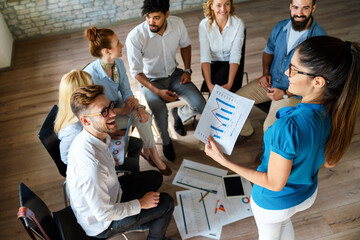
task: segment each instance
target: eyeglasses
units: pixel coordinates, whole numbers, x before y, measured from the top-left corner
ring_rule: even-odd
[[[301,71],[295,70],[293,65],[290,62],[289,67],[289,77],[292,77],[296,75],[296,74],[300,74],[309,76],[313,77],[317,77],[317,75],[306,73]]]
[[[102,115],[100,116],[107,117],[109,115],[109,111],[114,109],[115,106],[114,101],[110,101],[109,106],[103,109],[100,113],[96,113],[84,115],[82,116],[97,116]]]

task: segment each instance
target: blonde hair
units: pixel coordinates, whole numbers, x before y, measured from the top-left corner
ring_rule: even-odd
[[[71,97],[73,93],[77,88],[93,84],[92,82],[91,75],[86,72],[78,70],[72,70],[63,76],[60,82],[59,89],[59,93],[58,112],[54,124],[54,131],[57,133],[62,129],[67,126],[76,123],[78,120],[74,114],[71,109],[70,103]]]
[[[208,18],[209,20],[209,24],[210,30],[212,25],[212,24],[215,19],[215,15],[213,10],[211,9],[211,5],[212,5],[214,0],[209,0],[203,4],[204,14],[204,16]],[[235,11],[235,7],[233,3],[233,0],[230,0],[231,5],[230,16],[232,16],[233,15]]]

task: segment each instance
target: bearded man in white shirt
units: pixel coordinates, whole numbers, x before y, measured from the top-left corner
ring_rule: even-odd
[[[75,90],[71,99],[71,109],[83,124],[83,130],[73,141],[68,154],[67,183],[70,199],[71,207],[79,223],[87,235],[102,239],[111,237],[117,233],[132,230],[149,228],[148,239],[154,239],[163,240],[173,212],[174,206],[173,200],[168,194],[156,192],[162,183],[162,175],[156,171],[147,171],[124,175],[118,178],[115,169],[115,162],[109,149],[110,138],[108,134],[117,130],[115,119],[116,115],[109,100],[104,95],[104,88],[100,85],[92,85]]]
[[[171,161],[175,161],[175,154],[171,140],[168,131],[168,114],[166,103],[175,101],[179,98],[187,104],[180,108],[173,108],[171,111],[174,118],[174,127],[176,132],[182,136],[186,135],[183,123],[198,114],[201,114],[206,103],[204,98],[196,87],[191,81],[191,45],[186,28],[183,22],[180,18],[173,16],[169,16],[169,0],[145,0],[142,9],[142,14],[146,17],[145,21],[134,28],[129,34],[126,41],[127,52],[131,75],[141,84],[141,90],[145,97],[150,108],[154,115],[156,124],[160,134],[163,144],[163,152],[166,158]],[[179,46],[185,70],[177,68],[178,64],[176,61],[176,51]]]

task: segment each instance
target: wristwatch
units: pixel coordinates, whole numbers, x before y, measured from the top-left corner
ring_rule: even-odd
[[[146,106],[139,104],[141,105],[139,105],[134,109],[137,110],[140,108],[143,108],[145,111],[146,107]]]
[[[286,90],[282,90],[284,91],[283,99],[288,99],[289,96],[287,95]]]
[[[190,74],[191,76],[192,72],[192,69],[190,67],[189,69],[185,69],[184,72],[186,72]]]

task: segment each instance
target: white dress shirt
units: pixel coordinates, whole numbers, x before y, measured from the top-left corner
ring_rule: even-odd
[[[134,77],[140,73],[144,73],[149,78],[162,78],[170,76],[175,70],[178,65],[176,61],[176,51],[178,47],[183,48],[188,47],[191,43],[185,26],[181,18],[170,16],[167,19],[167,26],[165,31],[162,36],[156,33],[150,31],[149,24],[145,21],[134,28],[128,35],[126,41],[127,53],[130,70],[131,75]]]
[[[88,236],[95,236],[107,229],[113,220],[120,220],[128,216],[139,214],[141,210],[140,204],[138,200],[134,200],[127,202],[120,203],[122,192],[115,169],[115,162],[109,150],[110,136],[107,136],[106,143],[93,136],[84,129],[75,138],[70,148],[68,156],[67,177],[67,187],[69,192],[71,207],[78,221]]]
[[[228,61],[231,65],[231,63],[235,63],[239,64],[241,57],[241,52],[244,39],[244,24],[242,20],[235,16],[229,16],[226,25],[221,33],[218,26],[214,20],[210,29],[208,17],[202,20],[199,25],[199,30],[200,52],[201,63],[215,61]]]

